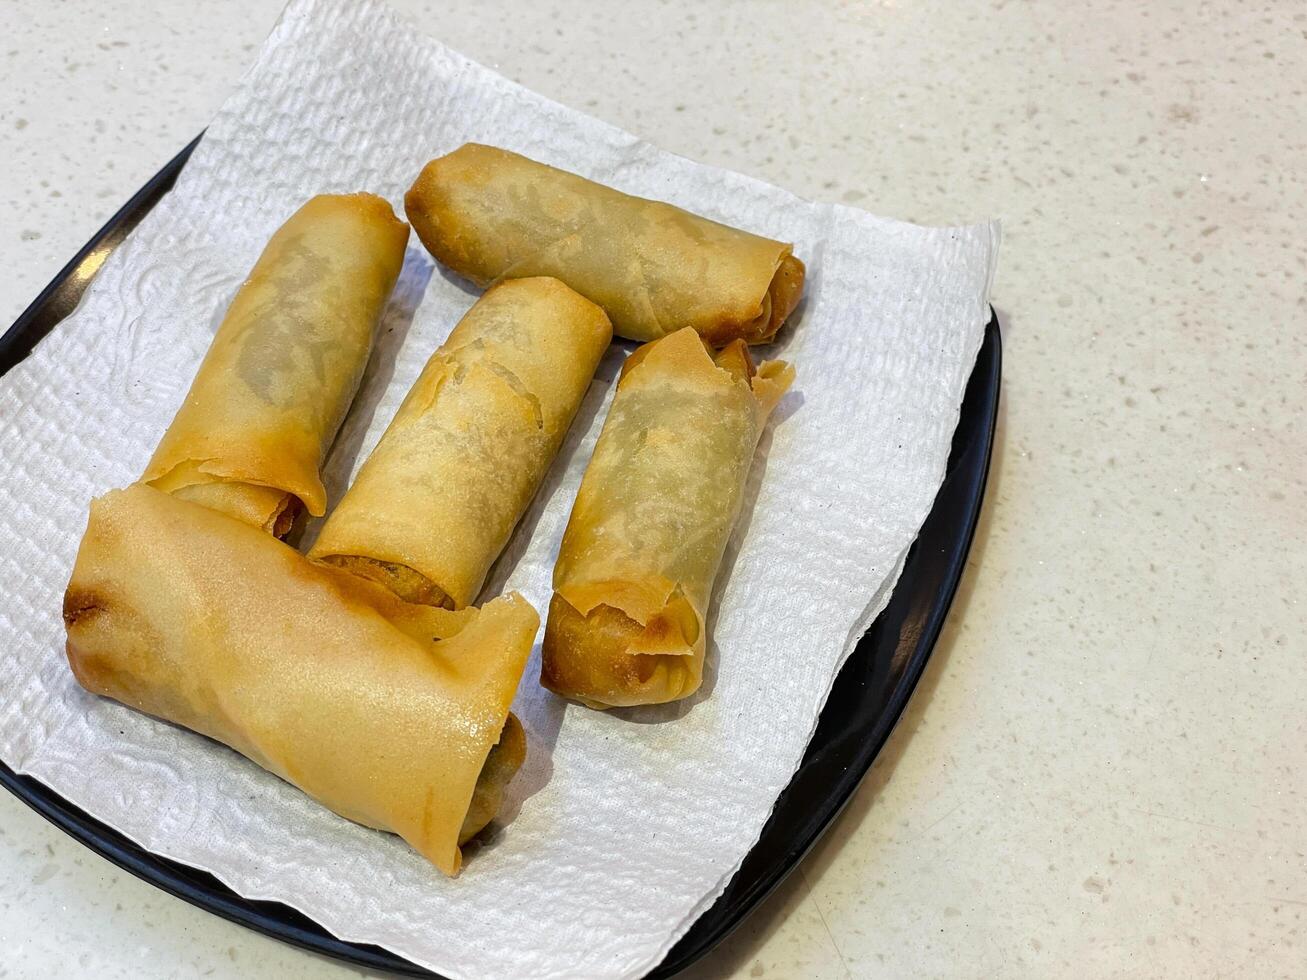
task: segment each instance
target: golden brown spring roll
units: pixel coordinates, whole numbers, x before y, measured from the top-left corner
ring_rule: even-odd
[[[467,313],[426,366],[356,480],[328,519],[309,556],[381,581],[406,600],[462,609],[476,597],[490,568],[533,497],[560,446],[612,335],[605,312],[555,278],[532,278],[504,282],[488,291]]]
[[[516,593],[460,613],[404,603],[374,583],[310,561],[274,538],[236,519],[139,484],[95,500],[64,602],[68,660],[77,679],[86,689],[220,740],[352,821],[398,834],[446,874],[456,874],[461,862],[460,841],[487,821],[502,795],[502,770],[521,761],[521,732],[504,724],[540,620],[534,610]]]
[[[299,209],[273,236],[231,304],[184,400],[143,475],[144,482],[278,534],[285,534],[301,505],[317,517],[325,512],[326,495],[320,476],[320,467],[358,387],[372,348],[375,329],[402,267],[409,228],[382,198],[361,194],[316,196]]]
[[[557,693],[596,708],[668,702],[691,695],[700,685],[706,646],[705,617],[714,579],[741,506],[748,472],[767,417],[794,379],[793,369],[782,361],[765,362],[755,371],[743,342],[735,341],[714,358],[695,333],[685,329],[635,351],[626,362],[607,418],[585,473],[561,544],[543,647],[541,683]]]
[[[771,339],[798,303],[804,282],[804,264],[792,254],[792,246],[735,229],[661,202],[635,197],[496,147],[470,143],[428,163],[404,199],[407,216],[426,247],[441,263],[482,286],[503,279],[542,275],[555,276],[608,311],[617,336],[650,342],[689,325],[717,347],[736,339],[759,344]]]

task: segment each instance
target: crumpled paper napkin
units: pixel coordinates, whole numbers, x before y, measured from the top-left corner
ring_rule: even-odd
[[[842,659],[887,601],[903,559],[940,485],[963,390],[981,340],[997,248],[997,227],[921,228],[836,205],[810,203],[752,178],[695,164],[526,90],[438,44],[377,2],[294,0],[166,197],[106,263],[79,309],[0,383],[0,757],[153,851],[212,872],[242,895],[291,904],[345,939],[378,944],[452,977],[631,977],[650,969],[719,894],[745,856],[798,762]],[[538,648],[516,701],[531,747],[493,839],[471,850],[462,876],[449,881],[396,838],[347,823],[223,746],[83,692],[64,661],[60,603],[92,496],[135,480],[184,394],[228,303],[273,230],[311,194],[368,189],[401,206],[403,193],[426,160],[472,140],[490,143],[794,244],[810,271],[805,301],[769,352],[794,362],[798,378],[764,435],[709,619],[712,637],[703,691],[683,704],[599,713],[565,703],[538,687]],[[476,297],[470,286],[430,262],[415,238],[362,390],[329,461],[329,487],[337,500],[425,361]],[[485,595],[518,588],[543,613],[562,531],[628,344],[610,350],[549,479],[493,573]]]

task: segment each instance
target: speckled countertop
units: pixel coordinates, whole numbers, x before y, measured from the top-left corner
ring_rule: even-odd
[[[1006,336],[1004,399],[987,509],[949,625],[902,723],[849,808],[796,874],[722,948],[690,972],[693,977],[1300,976],[1307,968],[1307,725],[1307,508],[1307,332],[1305,13],[1301,4],[929,2],[559,2],[534,4],[402,1],[431,34],[531,87],[696,159],[747,171],[802,194],[930,223],[1002,217],[1006,234],[995,296]],[[276,18],[277,0],[151,8],[124,0],[9,3],[0,12],[0,325],[13,319],[111,212],[205,124]],[[0,976],[320,978],[356,972],[280,945],[194,909],[122,873],[0,793]]]

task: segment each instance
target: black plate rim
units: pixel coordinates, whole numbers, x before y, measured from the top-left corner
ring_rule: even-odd
[[[732,894],[736,878],[647,976],[649,980],[663,980],[686,968],[724,940],[793,871],[849,801],[892,732],[920,678],[941,631],[961,580],[982,508],[997,422],[1001,379],[1001,330],[992,308],[982,347],[968,384],[945,481],[905,564],[904,573],[921,553],[921,543],[946,505],[961,506],[942,565],[937,565],[937,584],[924,612],[909,630],[901,630],[897,650],[903,649],[907,658],[890,695],[865,731],[866,736],[830,790],[810,812],[803,828],[738,895]],[[208,873],[152,853],[79,809],[33,777],[17,774],[0,759],[0,784],[54,825],[117,866],[184,901],[260,933],[315,953],[393,975],[441,979],[438,975],[378,946],[342,941],[299,912],[278,902],[246,900]],[[162,168],[99,230],[0,337],[0,376],[19,363],[44,336],[75,308],[95,270],[168,191],[201,138],[202,132]],[[833,684],[832,695],[840,688],[861,649],[889,614],[889,606],[861,639]],[[795,781],[781,793],[746,863],[763,847]],[[814,736],[795,775],[796,782],[819,747]],[[890,607],[904,587],[901,578]],[[968,457],[966,468],[954,457]],[[967,435],[959,454],[959,436]]]

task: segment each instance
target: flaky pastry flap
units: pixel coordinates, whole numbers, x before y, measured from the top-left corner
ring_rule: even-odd
[[[611,581],[564,587],[555,591],[584,617],[601,604],[620,611],[643,628],[641,633],[629,643],[628,652],[653,655],[693,655],[703,651],[703,616],[677,583],[660,577],[649,581]]]
[[[156,483],[156,487],[181,498],[222,512],[282,538],[290,529],[301,508],[299,498],[280,489],[247,482],[219,480],[215,482],[185,482],[185,466],[173,470],[169,480]]]
[[[794,380],[795,372],[791,364],[777,360],[766,361],[755,368],[747,343],[740,340],[732,341],[714,355],[711,348],[690,328],[683,328],[659,341],[643,345],[632,353],[623,364],[618,383],[619,388],[632,383],[631,379],[639,367],[652,357],[653,374],[667,373],[675,376],[677,380],[694,379],[708,386],[731,383],[747,386],[756,400],[757,422],[760,429]]]

